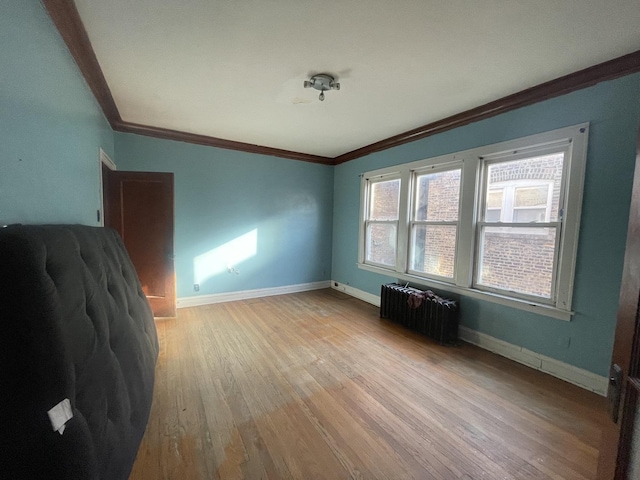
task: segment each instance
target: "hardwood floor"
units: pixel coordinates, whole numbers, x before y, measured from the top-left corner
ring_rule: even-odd
[[[337,292],[324,290],[178,310],[178,319],[157,320],[161,349],[151,418],[130,479],[316,479],[582,479],[595,477],[601,426],[606,419],[604,398],[472,346],[444,347],[380,318],[377,308]]]

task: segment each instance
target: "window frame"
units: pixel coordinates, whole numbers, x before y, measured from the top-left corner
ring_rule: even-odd
[[[581,212],[589,128],[589,122],[551,131],[459,152],[393,166],[361,174],[360,221],[358,255],[358,268],[401,280],[489,301],[563,320],[570,320],[573,313],[571,309]],[[554,275],[555,282],[552,286],[552,300],[547,301],[541,297],[517,295],[503,290],[479,288],[475,281],[480,229],[483,221],[485,199],[484,170],[490,162],[513,160],[557,152],[566,148],[563,167],[563,184],[561,188],[559,212],[554,264],[558,270]],[[462,166],[454,278],[430,276],[409,269],[411,257],[410,241],[416,172],[454,169],[456,163]],[[395,268],[364,262],[365,232],[364,214],[367,210],[368,181],[383,176],[394,175],[401,180]],[[548,224],[541,223],[540,228]]]
[[[447,282],[452,280],[455,276],[456,267],[458,252],[457,246],[460,227],[460,221],[461,199],[463,188],[463,179],[462,175],[463,163],[459,161],[444,164],[427,166],[423,168],[418,168],[411,170],[410,196],[411,195],[409,208],[408,243],[407,272],[411,275],[422,276],[433,279]],[[411,268],[414,247],[412,238],[415,225],[447,225],[456,227],[456,245],[454,249],[454,276],[450,277],[433,274],[418,271]],[[460,189],[458,195],[458,212],[456,221],[442,221],[414,220],[417,212],[417,180],[419,176],[446,172],[460,170]]]
[[[568,279],[560,275],[561,266],[559,261],[563,248],[563,233],[566,223],[563,212],[567,209],[566,189],[570,173],[569,163],[571,162],[573,142],[569,139],[559,139],[555,141],[540,145],[533,145],[517,150],[484,155],[480,169],[480,185],[478,189],[479,198],[478,219],[476,226],[474,273],[471,288],[495,294],[504,295],[523,300],[556,307],[559,299],[564,306],[571,299],[562,295],[558,290],[559,283]],[[489,166],[501,163],[543,156],[560,152],[564,154],[562,178],[559,192],[558,219],[554,222],[548,216],[545,222],[538,222],[534,224],[510,222],[487,222],[482,218],[485,207],[488,171]],[[479,282],[480,261],[481,257],[480,253],[482,229],[487,226],[492,227],[519,228],[523,230],[531,230],[526,234],[535,235],[537,229],[554,228],[556,232],[555,239],[553,267],[551,282],[551,296],[548,298],[492,287]],[[548,196],[553,195],[550,189]]]
[[[372,220],[369,218],[371,210],[371,195],[374,184],[389,181],[400,180],[400,188],[402,189],[402,180],[396,172],[392,172],[371,177],[367,179],[366,188],[366,194],[361,198],[365,203],[365,214],[362,216],[360,236],[367,241],[366,233],[369,225],[376,224],[391,224],[396,226],[396,243],[395,247],[396,253],[396,262],[393,266],[367,260],[367,244],[365,243],[361,258],[358,259],[363,263],[381,268],[396,268],[397,264],[399,243],[400,222],[402,205],[402,192],[399,192],[398,220]]]

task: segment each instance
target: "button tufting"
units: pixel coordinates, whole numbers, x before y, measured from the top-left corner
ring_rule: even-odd
[[[43,302],[42,315],[24,318],[27,327],[42,335],[50,330],[41,328],[44,322],[56,335],[49,341],[20,346],[20,354],[46,359],[51,376],[41,386],[56,385],[72,402],[77,419],[73,428],[84,428],[83,435],[91,445],[83,446],[73,441],[73,451],[67,451],[64,444],[50,455],[83,455],[89,450],[96,453],[96,469],[111,473],[115,459],[128,457],[138,446],[134,440],[142,436],[151,400],[149,386],[158,352],[153,320],[146,306],[144,297],[139,297],[139,284],[120,240],[112,231],[93,227],[73,226],[27,227],[30,231],[20,235],[29,240],[32,251],[16,261],[16,265],[37,266],[37,277],[27,285],[33,290],[29,302]],[[17,449],[40,443],[40,438],[31,438],[26,425],[23,436],[14,439]],[[46,352],[26,350],[47,347]],[[0,401],[6,395],[0,387]],[[27,405],[34,399],[30,398],[23,403]],[[136,419],[136,426],[132,428],[132,419]],[[32,395],[40,386],[35,386]],[[47,478],[40,475],[32,478]]]

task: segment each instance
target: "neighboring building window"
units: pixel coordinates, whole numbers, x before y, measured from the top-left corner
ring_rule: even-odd
[[[487,193],[485,215],[485,222],[527,223],[548,221],[551,213],[551,195],[554,191],[554,182],[531,180],[519,180],[512,182],[491,182]],[[560,158],[560,168],[562,163]]]
[[[395,266],[396,262],[397,231],[398,227],[400,188],[400,179],[384,179],[370,182],[368,213],[366,223],[366,261],[372,263],[387,266]]]
[[[433,173],[424,173],[414,172],[414,195],[412,215],[410,226],[410,248],[411,256],[410,271],[422,273],[440,277],[452,278],[454,274],[456,243],[458,228],[459,207],[461,176],[461,168]]]
[[[502,222],[504,206],[504,188],[493,188],[487,192],[485,215],[485,221],[490,222]]]
[[[569,320],[577,246],[588,131],[588,123],[512,141],[365,173],[362,181],[359,267],[428,286],[433,286]]]

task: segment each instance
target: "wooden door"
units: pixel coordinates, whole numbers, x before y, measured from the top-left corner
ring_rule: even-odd
[[[640,479],[640,323],[639,319],[640,297],[640,136],[639,134],[631,205],[620,300],[617,321],[608,395],[611,420],[605,427],[601,444],[598,473],[598,479],[604,480],[617,479]]]
[[[173,173],[113,171],[103,168],[104,214],[104,225],[116,229],[121,236],[140,279],[145,294],[156,317],[173,317],[176,313],[175,301],[174,244],[174,199],[173,188],[174,180]]]

